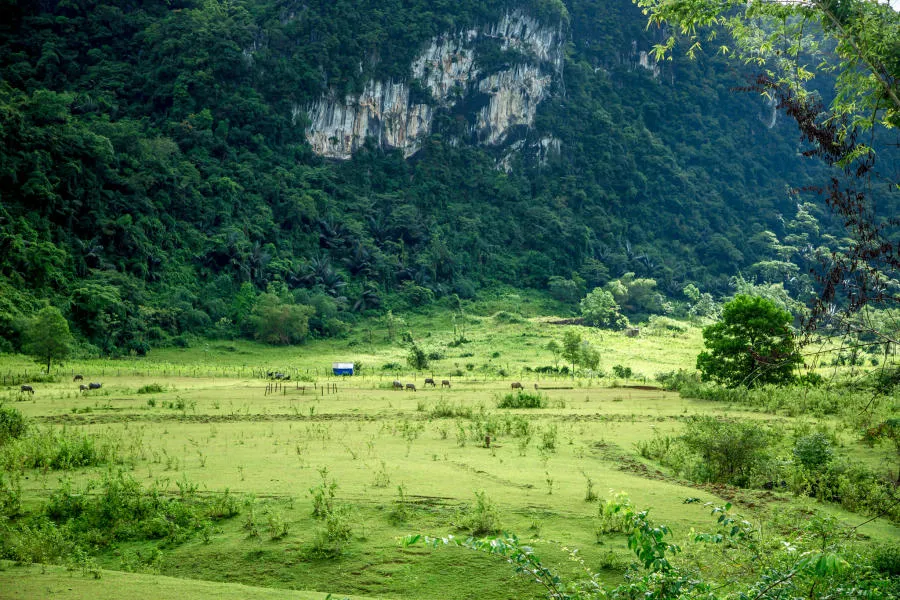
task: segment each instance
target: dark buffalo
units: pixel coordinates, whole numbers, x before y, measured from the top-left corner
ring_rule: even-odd
[[[450,381],[445,379],[446,380],[442,380],[442,388],[445,387],[451,388],[451,384]]]
[[[424,381],[424,385],[429,385],[429,383],[432,387],[436,387],[436,384],[433,378],[426,378]]]
[[[92,382],[88,384],[88,389],[92,390],[99,389],[102,387],[102,383],[96,383]]]
[[[34,390],[32,386],[30,385],[21,385],[20,392],[21,393],[29,393],[34,394]]]
[[[517,389],[522,390],[524,389],[522,384],[519,382],[513,382],[511,385],[511,389]]]
[[[83,381],[84,377],[80,374],[76,374],[73,378],[73,382],[76,381]]]
[[[416,388],[415,384],[411,383],[407,383],[405,386],[406,391],[407,390],[411,390],[415,392],[417,391]]]
[[[89,389],[87,385],[81,384],[79,386],[80,393],[88,390]]]
[[[402,390],[403,388],[403,383],[399,381],[395,380],[392,383],[393,390],[394,389],[398,389]]]

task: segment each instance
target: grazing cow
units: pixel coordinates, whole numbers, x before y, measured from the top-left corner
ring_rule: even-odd
[[[516,389],[522,390],[524,389],[522,384],[519,382],[513,382],[511,385],[511,389],[515,390]]]
[[[392,383],[393,390],[394,389],[398,389],[402,390],[404,386],[402,382],[395,380]]]
[[[102,387],[102,383],[96,383],[92,382],[88,384],[88,389],[91,390],[99,389]]]
[[[286,375],[283,377],[283,381],[288,381],[292,378],[291,377],[290,375]]]
[[[534,384],[534,389],[537,390],[539,389],[539,384],[537,383]]]
[[[34,394],[34,390],[32,386],[30,385],[21,385],[20,393],[24,393],[28,392],[29,393]]]
[[[84,392],[88,390],[89,389],[87,385],[81,384],[79,386],[79,390],[80,392]]]
[[[433,378],[426,378],[424,381],[424,385],[428,385],[429,384],[433,386],[431,387],[436,387],[436,384]]]
[[[83,375],[79,374],[75,374],[73,378],[73,382],[76,381],[83,381]]]
[[[275,373],[272,371],[268,371],[267,374],[267,378],[271,379],[272,378],[274,377]]]
[[[442,380],[442,388],[445,387],[449,388],[451,387],[451,383],[450,381],[445,379],[446,380]]]
[[[408,383],[405,385],[405,389],[407,390],[411,390],[415,392],[417,391],[414,383]]]
[[[280,372],[276,372],[274,375],[274,377],[276,380],[280,380],[284,378],[284,374]]]
[[[638,337],[640,333],[640,327],[632,327],[634,328],[629,328],[625,330],[625,335],[628,337]]]

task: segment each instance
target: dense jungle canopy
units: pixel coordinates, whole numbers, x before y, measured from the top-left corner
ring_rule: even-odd
[[[622,276],[654,279],[660,292],[678,301],[687,283],[712,294],[728,293],[734,274],[761,283],[780,283],[801,300],[811,292],[808,263],[815,247],[839,248],[842,243],[833,216],[793,190],[822,182],[826,167],[804,158],[796,126],[758,95],[736,92],[755,74],[713,54],[690,60],[679,53],[651,69],[639,65],[639,53],[666,39],[667,29],[652,28],[630,0],[424,1],[274,0],[4,1],[0,32],[0,350],[18,349],[25,321],[48,301],[61,309],[90,352],[143,354],[154,344],[181,340],[185,334],[239,335],[270,311],[308,320],[309,335],[338,335],[365,311],[424,305],[455,294],[466,299],[496,284],[548,290],[573,310],[585,292]],[[464,118],[440,107],[423,148],[411,158],[369,142],[347,162],[317,157],[306,140],[303,108],[323,97],[358,92],[370,79],[412,81],[411,61],[433,37],[490,22],[515,8],[565,31],[564,65],[518,151],[463,141]],[[558,152],[537,155],[528,144],[539,139],[558,139]],[[516,60],[483,46],[481,61]]]

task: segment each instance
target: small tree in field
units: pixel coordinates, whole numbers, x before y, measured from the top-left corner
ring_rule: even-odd
[[[552,353],[554,357],[554,364],[556,369],[558,369],[558,364],[560,355],[562,348],[559,343],[555,340],[551,340],[546,344],[546,349]]]
[[[582,337],[579,333],[570,330],[564,333],[562,354],[563,358],[572,363],[572,372],[574,377],[576,363],[582,358],[581,347]]]
[[[67,321],[56,307],[48,306],[39,311],[29,324],[25,332],[24,352],[34,357],[37,362],[46,365],[47,373],[49,374],[52,361],[65,359],[70,354],[70,346],[74,340],[71,335]]]
[[[744,295],[740,295],[724,306],[721,320],[703,330],[705,350],[697,357],[697,367],[704,381],[712,380],[730,387],[790,383],[795,379],[794,370],[802,361],[790,328],[792,316],[767,299]]]

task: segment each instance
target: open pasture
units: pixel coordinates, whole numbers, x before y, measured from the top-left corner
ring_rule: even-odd
[[[187,350],[168,349],[146,359],[125,361],[72,361],[54,370],[54,381],[34,381],[35,395],[17,391],[24,369],[36,369],[22,358],[8,357],[0,367],[6,383],[3,400],[32,421],[31,444],[4,448],[4,468],[20,487],[23,511],[40,512],[49,500],[109,499],[110,491],[136,486],[168,502],[209,502],[225,517],[152,536],[119,535],[95,545],[94,557],[81,561],[82,573],[102,575],[109,587],[79,581],[67,597],[110,597],[157,577],[161,598],[177,578],[363,597],[543,597],[542,588],[516,575],[502,560],[460,548],[403,547],[399,540],[411,533],[459,536],[500,530],[514,532],[554,568],[571,576],[581,571],[564,548],[577,548],[587,567],[615,584],[634,560],[622,534],[605,531],[599,517],[603,499],[624,491],[637,507],[652,507],[652,518],[671,527],[676,542],[690,549],[690,532],[713,527],[707,502],[722,506],[727,501],[754,522],[803,522],[811,515],[830,515],[852,525],[866,518],[783,490],[744,490],[721,485],[697,485],[648,458],[647,446],[677,438],[689,417],[701,415],[757,421],[785,434],[779,454],[789,456],[792,432],[824,427],[843,453],[878,469],[892,459],[888,448],[863,446],[856,431],[836,416],[765,410],[741,404],[691,399],[658,388],[652,374],[690,367],[699,344],[696,328],[679,335],[645,335],[636,339],[580,328],[604,354],[600,372],[574,378],[536,373],[534,368],[555,363],[545,346],[561,329],[538,321],[499,325],[489,317],[474,318],[466,345],[449,348],[450,334],[433,325],[424,340],[437,353],[426,371],[408,371],[403,353],[389,342],[366,343],[366,335],[278,350],[242,342],[212,342]],[[59,586],[59,571],[46,574],[7,565],[0,572],[0,589]],[[88,444],[95,462],[78,467],[41,453],[51,446],[76,447]],[[875,519],[858,531],[877,540],[897,540],[899,530],[884,519]],[[326,375],[331,362],[349,357],[364,365],[361,375],[343,378]],[[216,594],[244,593],[265,598],[264,590],[224,586]],[[73,374],[102,383],[102,388],[81,392]],[[629,365],[636,374],[627,380],[612,376],[611,365]],[[185,586],[185,597],[204,595],[210,582]],[[292,376],[290,381],[274,381],[265,374],[276,369]],[[393,381],[415,384],[416,391],[394,390]]]

